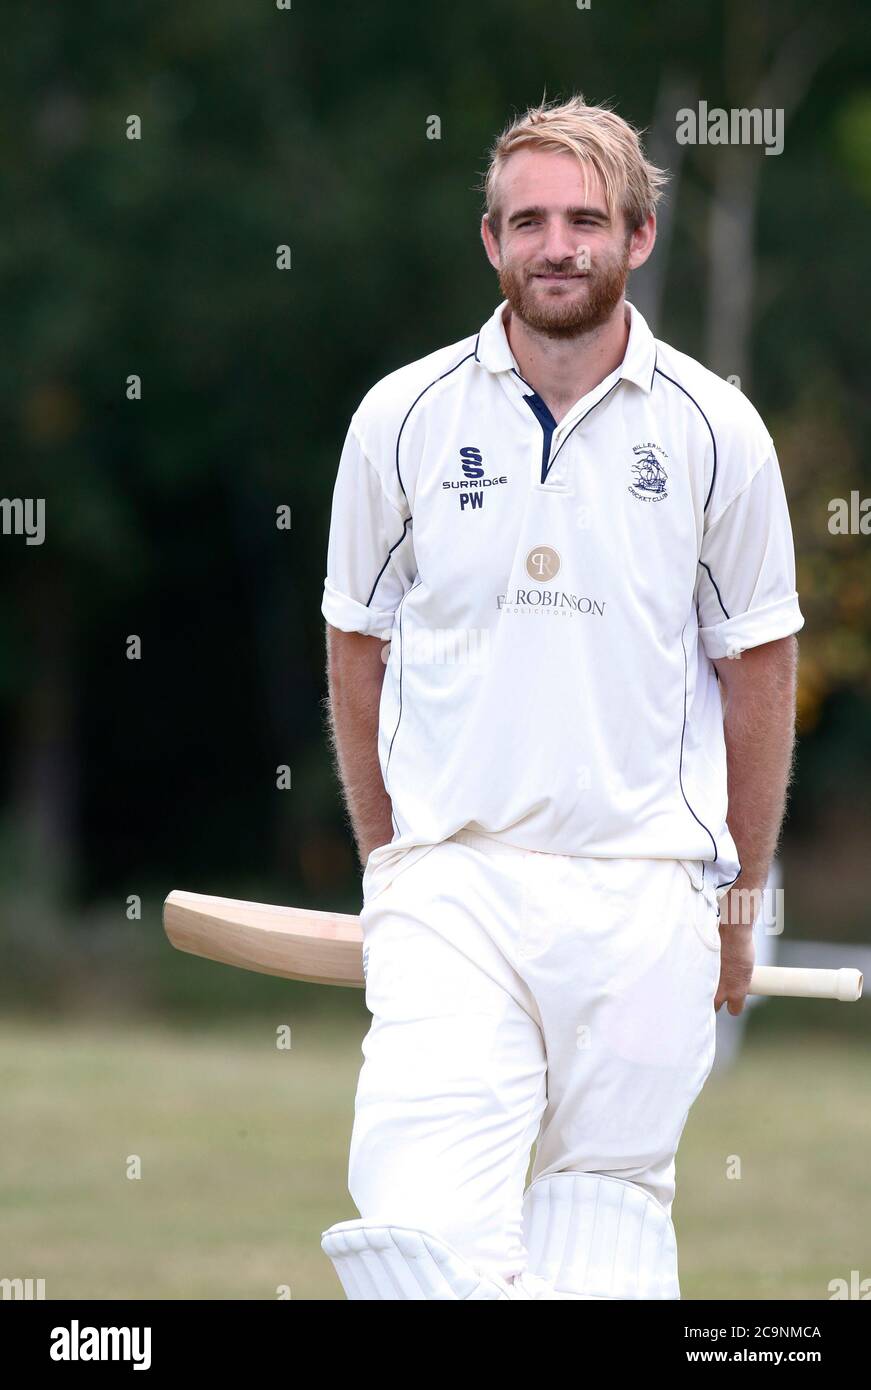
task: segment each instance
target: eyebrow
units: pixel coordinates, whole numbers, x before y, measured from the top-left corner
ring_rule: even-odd
[[[609,219],[607,212],[601,208],[591,207],[570,207],[565,210],[567,216],[572,218],[585,217],[607,223]],[[511,226],[522,220],[532,217],[546,218],[549,209],[539,206],[532,206],[520,210],[512,214],[507,220],[507,226]]]

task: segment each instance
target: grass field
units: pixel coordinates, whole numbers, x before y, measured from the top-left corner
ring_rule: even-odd
[[[363,1025],[313,1018],[294,1026],[290,1051],[277,1051],[273,1026],[243,1025],[192,1033],[143,1024],[102,1026],[8,1021],[0,1030],[3,1123],[0,1138],[0,1278],[44,1278],[47,1298],[274,1299],[281,1284],[297,1299],[341,1298],[341,1289],[318,1243],[325,1226],[356,1214],[345,1189],[346,1156]],[[678,1196],[675,1207],[684,1298],[826,1299],[831,1278],[871,1275],[871,1192],[866,1176],[871,1140],[871,1046],[827,1036],[810,1038],[753,1036],[731,1073],[712,1078],[690,1116],[678,1160]],[[126,1177],[129,1155],[141,1158],[141,1179]],[[730,1155],[741,1160],[741,1180],[726,1179]]]

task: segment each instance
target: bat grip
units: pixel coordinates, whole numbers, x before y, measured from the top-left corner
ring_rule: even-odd
[[[844,1002],[854,1002],[862,996],[863,978],[861,971],[852,968],[828,969],[816,969],[792,967],[758,966],[753,970],[749,994],[773,997],[800,997],[833,999]]]

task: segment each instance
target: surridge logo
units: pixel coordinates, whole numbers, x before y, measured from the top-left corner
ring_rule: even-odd
[[[461,512],[466,509],[479,510],[483,508],[484,496],[483,491],[470,491],[470,489],[482,489],[502,484],[507,484],[507,476],[486,477],[483,462],[483,456],[481,450],[475,446],[465,446],[459,449],[463,479],[442,480],[442,490],[459,490],[459,503]]]
[[[640,501],[662,501],[668,496],[666,485],[668,478],[663,461],[669,457],[660,446],[654,443],[646,443],[632,447],[636,460],[630,467],[635,479],[628,486],[629,492]]]
[[[481,451],[477,447],[468,446],[460,449],[460,456],[464,461],[462,465],[462,471],[467,478],[481,478],[484,474]]]
[[[110,1327],[80,1326],[79,1319],[73,1319],[69,1326],[56,1326],[51,1331],[50,1358],[55,1361],[131,1361],[135,1370],[148,1370],[151,1366],[151,1327]]]

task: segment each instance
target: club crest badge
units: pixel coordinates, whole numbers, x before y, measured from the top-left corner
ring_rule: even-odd
[[[628,485],[628,489],[633,496],[642,501],[662,501],[668,496],[667,486],[668,476],[664,463],[668,457],[661,447],[651,442],[633,447],[635,459],[631,466],[633,481]]]

